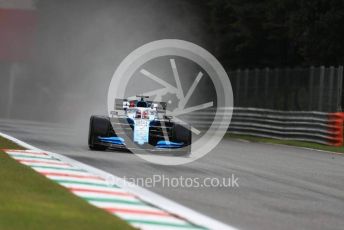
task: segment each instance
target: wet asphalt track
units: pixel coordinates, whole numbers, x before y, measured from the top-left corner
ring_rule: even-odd
[[[86,143],[87,134],[85,130],[80,136],[76,130],[53,124],[10,120],[0,120],[0,131],[6,133],[43,149],[60,153],[109,172],[121,177],[149,177],[155,174],[162,174],[167,177],[229,177],[233,174],[238,177],[239,188],[169,188],[158,185],[150,189],[157,193],[176,201],[186,206],[240,229],[254,229],[261,230],[274,229],[279,230],[302,229],[344,229],[344,157],[339,155],[291,147],[256,143],[247,143],[236,140],[223,140],[219,146],[205,157],[195,162],[182,166],[161,166],[148,163],[129,153],[113,152],[93,152],[88,150]]]

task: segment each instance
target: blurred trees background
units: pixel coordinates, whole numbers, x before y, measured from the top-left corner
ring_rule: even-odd
[[[214,53],[228,69],[262,67],[273,67],[321,65],[344,65],[344,0],[262,0],[258,1],[254,0],[210,0],[203,2],[205,8],[208,8],[208,29],[212,36],[211,40]]]
[[[2,60],[0,64],[0,73],[2,80],[0,87],[0,108],[10,108],[12,103],[14,108],[0,110],[0,117],[61,121],[78,119],[83,125],[91,114],[102,114],[106,109],[107,88],[114,71],[119,64],[130,52],[144,44],[156,40],[170,38],[186,40],[197,44],[212,52],[229,71],[239,68],[293,67],[344,65],[344,0],[176,0],[172,1],[150,0],[36,0],[32,11],[37,19],[35,27],[32,31],[34,40],[30,58],[24,61]],[[3,28],[8,28],[9,34],[13,34],[12,23],[1,17]],[[23,40],[21,35],[14,39],[7,39],[15,45],[10,47],[21,47],[16,44]],[[11,0],[0,0],[9,3],[18,2]],[[28,20],[23,20],[23,26]],[[84,115],[84,120],[79,118]]]

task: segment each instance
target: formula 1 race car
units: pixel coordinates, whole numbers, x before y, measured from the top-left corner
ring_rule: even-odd
[[[142,150],[146,152],[160,154],[169,153],[173,155],[188,155],[191,151],[191,138],[192,140],[191,128],[186,124],[181,124],[174,122],[172,117],[166,116],[166,103],[160,102],[146,101],[147,96],[138,96],[140,100],[115,99],[115,110],[111,112],[111,117],[105,116],[91,116],[90,120],[88,144],[91,150],[104,150],[108,149],[125,150],[131,150],[135,149],[135,152]]]

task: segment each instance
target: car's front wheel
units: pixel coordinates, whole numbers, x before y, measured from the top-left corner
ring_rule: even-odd
[[[98,139],[99,136],[103,137],[107,137],[108,136],[110,131],[111,125],[110,121],[108,117],[100,116],[91,116],[90,120],[89,131],[88,145],[91,150],[105,150],[107,147],[103,145],[99,144]]]
[[[192,135],[191,128],[192,127],[179,124],[175,124],[173,130],[173,141],[178,142],[183,142],[184,144],[183,151],[181,151],[181,155],[188,155],[191,153]]]

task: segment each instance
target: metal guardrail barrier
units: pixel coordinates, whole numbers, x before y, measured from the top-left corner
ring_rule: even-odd
[[[344,112],[335,112],[331,113],[327,112],[311,111],[287,111],[256,108],[248,108],[236,107],[231,109],[233,113],[230,125],[227,131],[228,133],[248,135],[286,140],[293,140],[306,141],[335,146],[343,145],[343,134]],[[220,125],[222,121],[213,119],[216,111],[212,109],[195,113],[190,116],[188,123],[192,126],[203,131],[207,131],[214,123],[217,130],[222,128],[217,125]],[[228,111],[221,109],[217,112],[224,116]]]
[[[233,115],[229,130],[229,133],[243,134],[280,139],[308,141],[329,145],[343,145],[343,112],[341,112],[344,105],[344,95],[342,91],[343,85],[343,66],[333,67],[335,66],[327,67],[323,66],[317,67],[312,67],[306,68],[244,69],[232,70],[229,74],[233,89],[235,107],[233,111]]]
[[[255,136],[273,138],[287,140],[294,140],[307,141],[329,145],[338,146],[343,145],[343,129],[344,113],[342,112],[329,113],[325,112],[307,111],[286,111],[252,108],[242,108],[234,108],[232,119],[228,132],[235,134],[253,135]]]

